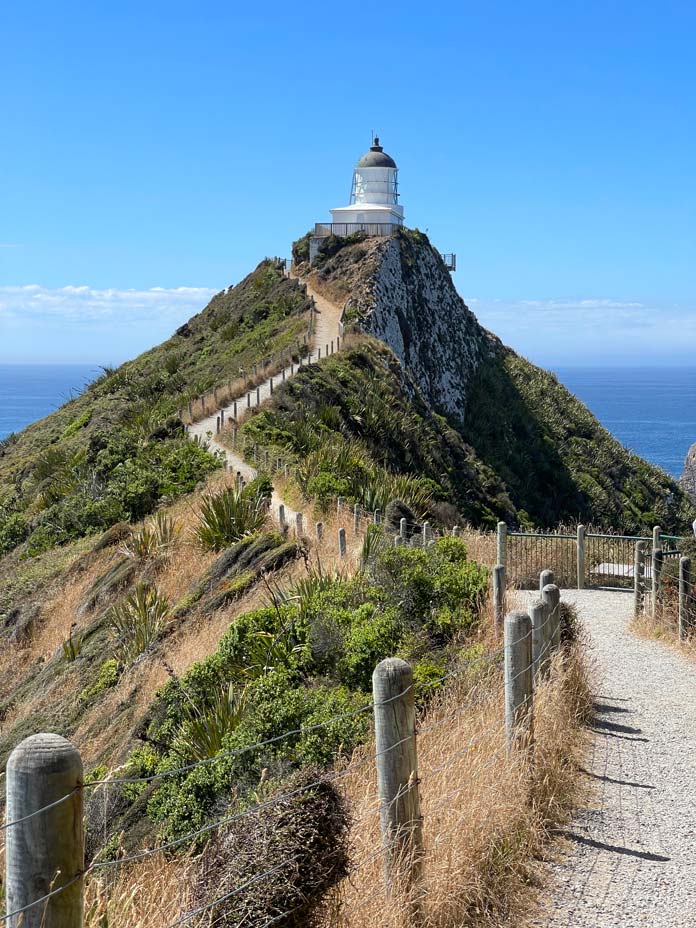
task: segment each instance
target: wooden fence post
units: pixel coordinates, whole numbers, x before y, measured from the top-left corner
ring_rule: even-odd
[[[550,584],[554,584],[554,576],[553,571],[549,569],[546,569],[540,572],[539,593],[543,592],[544,587]]]
[[[338,533],[338,537],[339,555],[345,558],[347,550],[346,537],[346,533],[345,528],[339,528]]]
[[[661,526],[657,525],[653,527],[652,536],[652,546],[653,550],[662,548],[661,541],[661,537],[662,531]]]
[[[83,768],[79,753],[65,738],[54,734],[42,733],[28,737],[15,748],[7,762],[6,805],[7,822],[19,822],[6,830],[6,912],[11,916],[6,923],[10,928],[83,928],[83,894],[84,842],[83,817]],[[67,887],[45,902],[31,907],[21,914],[10,915],[61,886]],[[31,814],[65,797],[69,798],[35,815]]]
[[[690,632],[691,618],[691,562],[690,557],[682,556],[679,562],[679,614],[678,629],[679,637],[682,641],[687,638]]]
[[[422,820],[420,810],[415,719],[415,705],[412,670],[408,663],[398,658],[387,658],[379,663],[372,674],[373,690],[378,797],[384,861],[384,877],[388,888],[397,880],[411,886],[420,874],[423,851]]]
[[[643,611],[644,591],[645,541],[639,541],[635,543],[634,552],[634,618],[638,618]]]
[[[652,599],[651,606],[652,618],[655,619],[658,613],[661,585],[661,577],[663,562],[663,553],[662,548],[653,548],[652,557]]]
[[[323,522],[318,521],[315,526],[316,537],[317,541],[321,541],[323,537],[323,528],[324,530]]]
[[[550,612],[543,600],[539,598],[534,600],[529,607],[529,613],[532,629],[532,670],[534,678],[539,673],[543,665],[547,663],[548,642],[549,638],[547,624],[551,621]]]
[[[585,588],[586,566],[586,528],[583,524],[577,526],[577,589],[581,590]]]
[[[556,650],[560,645],[561,635],[560,612],[560,588],[555,584],[551,583],[544,586],[542,592],[542,599],[548,611],[548,623],[546,627],[547,639],[550,643],[550,650]]]
[[[533,716],[532,705],[532,628],[530,616],[526,613],[518,611],[507,614],[504,624],[504,667],[506,740],[508,755],[518,747],[525,747],[529,742],[532,735]]]
[[[400,536],[403,540],[405,542],[408,536],[407,527],[407,518],[400,518]]]
[[[298,540],[303,534],[303,513],[299,512],[295,516],[296,528],[296,533]]]
[[[507,526],[505,522],[500,521],[497,525],[497,564],[506,567],[507,565]]]
[[[499,631],[502,627],[505,611],[506,575],[506,568],[502,565],[498,564],[493,569],[493,602],[494,624],[495,628]]]
[[[284,504],[279,504],[278,511],[279,523],[281,530],[285,530],[286,524],[285,508]]]
[[[360,504],[356,503],[354,506],[354,534],[358,535],[360,531],[360,527],[361,509]]]

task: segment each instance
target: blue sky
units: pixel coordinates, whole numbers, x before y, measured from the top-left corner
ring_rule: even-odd
[[[436,246],[458,254],[457,287],[485,325],[540,364],[687,363],[696,358],[696,300],[694,155],[696,94],[693,60],[696,8],[692,3],[588,2],[396,3],[389,0],[368,6],[331,3],[278,4],[122,2],[114,4],[8,2],[0,12],[0,361],[120,361],[161,340],[219,289],[242,278],[265,254],[288,254],[290,241],[348,198],[352,166],[376,130],[398,163],[407,224],[427,230]]]

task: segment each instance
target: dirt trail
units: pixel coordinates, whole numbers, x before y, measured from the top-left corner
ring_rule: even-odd
[[[337,339],[342,308],[326,299],[315,291],[307,281],[303,281],[307,289],[307,294],[314,299],[315,306],[312,348],[309,357],[310,362],[326,355],[326,346],[337,348]],[[216,422],[220,409],[215,413],[192,424],[189,428],[189,435],[208,442],[210,449],[223,454],[230,469],[241,474],[246,481],[252,480],[258,472],[237,454],[221,444],[215,437],[216,431]],[[271,509],[277,514],[280,505],[284,505],[286,518],[289,521],[295,518],[296,512],[288,506],[275,490],[271,502]],[[293,365],[274,375],[272,379],[275,386],[283,380],[291,378],[297,371],[297,365]],[[271,396],[271,377],[259,385],[258,395],[260,405]],[[229,405],[223,407],[226,418],[231,419],[234,411],[233,402],[235,398],[241,408],[242,402],[246,402],[246,392],[239,396],[232,398]],[[252,402],[255,407],[256,403],[252,390]]]
[[[561,854],[549,867],[552,891],[541,915],[529,924],[546,928],[630,928],[649,925],[653,928],[686,928],[696,921],[696,686],[696,665],[683,655],[656,641],[637,638],[628,628],[632,613],[631,594],[599,591],[564,591],[563,599],[576,602],[592,643],[592,652],[598,666],[592,750],[582,774],[587,778],[589,799],[563,834]]]

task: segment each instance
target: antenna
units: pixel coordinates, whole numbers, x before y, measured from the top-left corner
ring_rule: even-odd
[[[372,129],[371,132],[371,146],[374,145],[374,139],[375,135],[374,133],[374,129]]]

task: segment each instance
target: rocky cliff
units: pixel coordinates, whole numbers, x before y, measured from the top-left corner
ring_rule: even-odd
[[[689,504],[681,487],[667,475],[622,447],[554,376],[519,357],[483,328],[458,294],[440,256],[422,233],[405,229],[392,238],[327,239],[313,268],[304,267],[317,288],[344,302],[346,328],[386,344],[400,364],[401,388],[409,396],[412,406],[430,410],[423,418],[423,434],[440,435],[441,453],[429,474],[469,519],[490,524],[498,516],[518,525],[550,526],[580,520],[623,531],[642,531],[658,521],[677,530],[685,526]],[[395,394],[395,387],[383,377],[384,394]],[[391,434],[385,421],[381,434]],[[456,433],[456,443],[444,438]],[[396,459],[393,467],[405,469]]]

